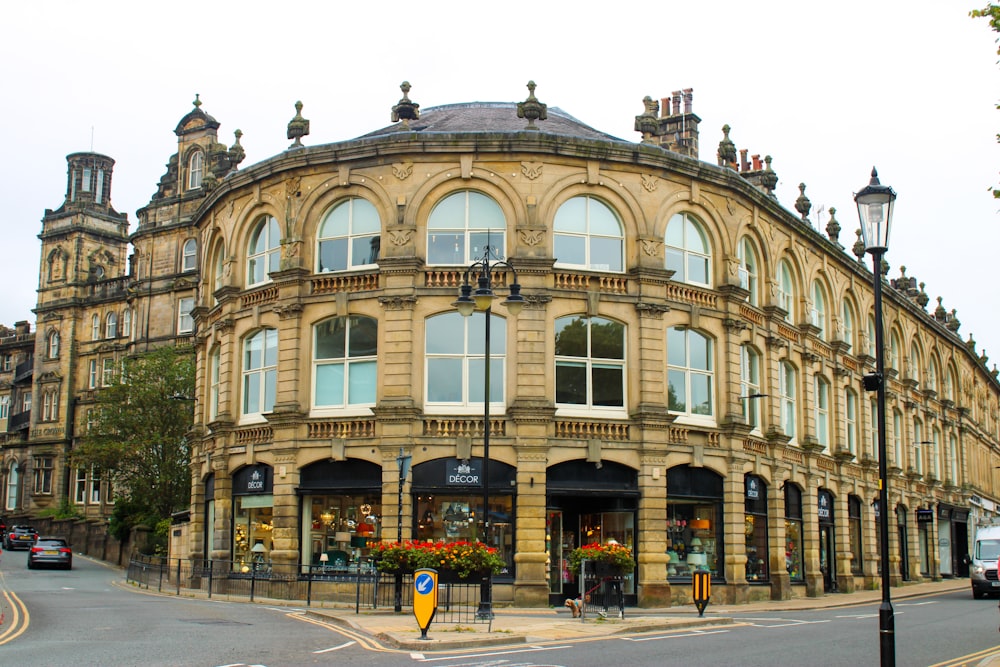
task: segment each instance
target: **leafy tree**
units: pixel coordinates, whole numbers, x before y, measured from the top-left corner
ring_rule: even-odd
[[[186,434],[193,421],[193,401],[188,398],[194,392],[194,362],[192,352],[172,347],[162,347],[146,354],[126,359],[117,382],[99,391],[95,418],[89,431],[71,455],[71,464],[80,467],[96,467],[110,478],[116,493],[115,527],[118,534],[125,534],[132,525],[147,524],[151,527],[174,512],[190,506],[190,457]]]
[[[1000,33],[1000,5],[991,3],[986,5],[983,9],[974,10],[969,13],[974,18],[987,18],[992,29],[996,32]],[[994,187],[992,191],[994,197],[1000,199],[1000,188]],[[1000,144],[1000,133],[997,133],[997,140]],[[998,48],[998,54],[1000,54],[1000,48]],[[1000,104],[996,107],[1000,110]]]

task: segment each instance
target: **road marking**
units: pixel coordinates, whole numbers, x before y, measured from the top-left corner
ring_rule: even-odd
[[[769,628],[777,628],[794,626],[799,625],[830,623],[829,619],[813,621],[791,619],[771,618],[745,618],[741,621],[746,621],[750,625],[754,627]],[[753,622],[758,620],[760,623]]]
[[[452,660],[460,660],[472,658],[478,658],[525,653],[558,650],[572,648],[568,645],[560,646],[533,646],[523,649],[517,649],[484,653],[472,654],[467,654],[429,658],[421,656],[417,661],[424,662],[430,662]]]
[[[930,667],[971,667],[977,664],[983,659],[1000,655],[1000,645],[992,648],[965,655],[955,659],[931,665]]]
[[[937,604],[939,601],[933,600],[915,603],[896,602],[896,607],[905,606],[919,606]]]
[[[620,638],[625,641],[640,642],[658,640],[684,638],[704,636],[716,634],[724,634],[729,632],[729,630],[696,631],[691,632],[657,636],[649,637],[626,637]]]
[[[339,650],[350,646],[355,644],[355,641],[350,641],[338,646],[333,647],[325,649],[318,650],[313,652],[315,654],[321,654]]]

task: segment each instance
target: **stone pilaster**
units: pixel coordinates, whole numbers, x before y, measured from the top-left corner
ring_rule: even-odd
[[[791,584],[786,559],[785,499],[783,493],[776,484],[779,476],[775,475],[773,484],[768,487],[768,522],[769,569],[771,586],[771,600],[787,600],[791,598]]]
[[[546,512],[546,469],[547,457],[545,447],[537,444],[515,445],[517,452],[517,471],[516,475],[517,491],[516,523],[518,531],[517,548],[514,558],[516,565],[516,577],[514,585],[514,605],[531,607],[548,606],[549,576],[547,540],[550,536]],[[551,536],[555,540],[559,536]]]
[[[637,599],[639,607],[665,607],[671,604],[671,587],[667,579],[667,564],[666,521],[667,515],[665,455],[649,453],[642,456],[638,480],[640,493],[637,533],[639,546],[637,579],[639,586]]]
[[[823,575],[820,568],[820,554],[818,516],[818,482],[808,477],[802,493],[803,529],[802,541],[803,545],[803,565],[807,597],[818,597],[824,595],[824,588]]]
[[[744,527],[745,527],[745,494],[744,461],[730,461],[729,473],[723,483],[724,507],[724,534],[725,554],[724,573],[730,593],[727,603],[734,604],[749,602],[749,585],[746,579],[746,566],[747,560]],[[720,534],[716,530],[716,539],[720,539]]]
[[[848,496],[845,492],[834,498],[835,512],[834,516],[835,526],[835,544],[834,555],[836,559],[836,579],[838,592],[845,593],[853,593],[856,589],[855,579],[852,573],[853,554],[851,550],[850,535],[850,525]]]
[[[299,471],[295,465],[295,453],[293,449],[285,452],[275,454],[273,461],[273,492],[274,502],[272,518],[272,548],[270,556],[274,564],[293,565],[299,561],[300,533],[298,496],[295,491],[299,483]]]

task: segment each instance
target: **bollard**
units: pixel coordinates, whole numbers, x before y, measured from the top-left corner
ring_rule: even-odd
[[[706,571],[697,571],[693,573],[692,585],[693,589],[692,593],[695,604],[699,612],[699,617],[702,617],[709,601],[711,592],[710,572]]]

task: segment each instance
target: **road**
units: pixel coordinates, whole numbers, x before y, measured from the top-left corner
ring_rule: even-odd
[[[374,639],[307,619],[302,608],[184,598],[141,591],[124,583],[121,571],[79,556],[72,571],[26,570],[24,553],[4,553],[0,564],[0,664],[61,666],[286,667],[309,665],[395,666],[428,663],[449,667],[584,667],[681,665],[689,667],[804,665],[817,666],[862,666],[879,665],[877,604],[793,612],[742,613],[737,606],[725,610],[735,624],[669,633],[652,633],[555,643],[422,654],[379,645]],[[901,667],[953,667],[976,664],[983,653],[999,644],[997,600],[973,600],[966,591],[895,601],[897,664]]]

